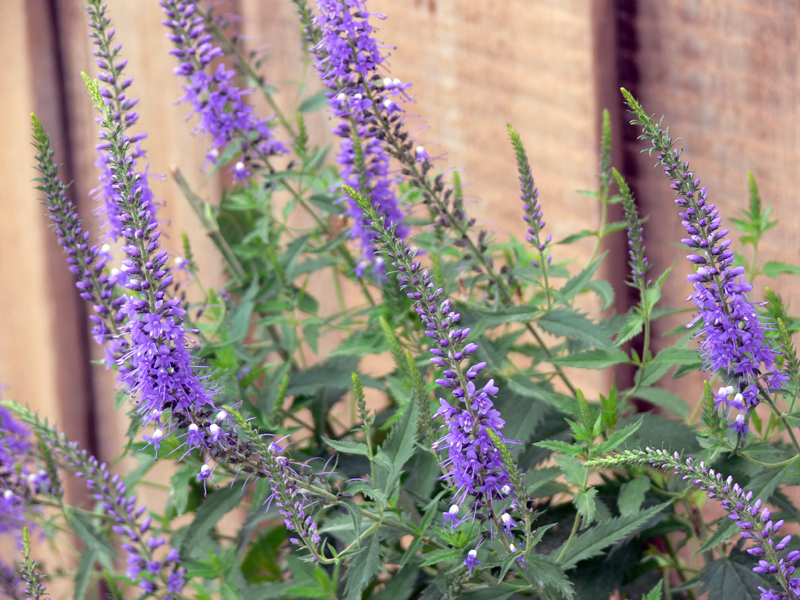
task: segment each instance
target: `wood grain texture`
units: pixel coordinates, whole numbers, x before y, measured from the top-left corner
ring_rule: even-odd
[[[797,263],[800,217],[797,208],[800,108],[800,74],[798,67],[800,5],[790,1],[648,0],[636,3],[624,3],[620,18],[628,39],[622,46],[622,85],[630,85],[648,113],[661,117],[684,149],[687,158],[720,210],[724,227],[731,227],[735,250],[742,250],[731,221],[748,203],[747,170],[754,171],[764,203],[774,207],[773,218],[780,218],[780,225],[766,234],[760,249],[760,259]],[[628,165],[641,207],[650,217],[644,236],[657,274],[678,258],[666,299],[669,304],[680,306],[692,291],[685,279],[690,267],[678,245],[683,231],[669,184],[660,169],[653,169],[654,158],[640,153],[645,143],[634,140],[639,132],[629,126],[626,131]],[[783,294],[796,308],[800,299],[800,283],[795,276],[781,276],[777,281],[757,280],[754,298],[761,300],[765,283]],[[701,395],[700,376],[674,385],[687,399]],[[667,330],[684,319],[665,321],[657,331]]]

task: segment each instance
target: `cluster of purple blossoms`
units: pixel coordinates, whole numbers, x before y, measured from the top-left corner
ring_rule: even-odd
[[[140,521],[147,508],[143,505],[136,507],[136,496],[128,496],[126,487],[119,475],[110,473],[105,463],[101,463],[95,458],[80,450],[73,444],[69,444],[62,452],[73,468],[77,470],[76,474],[86,480],[87,486],[92,492],[94,499],[99,502],[106,514],[113,519],[114,524],[111,528],[124,539],[120,547],[128,553],[126,575],[141,588],[145,594],[155,594],[158,588],[157,578],[161,578],[168,591],[166,599],[179,597],[185,583],[185,570],[181,565],[179,552],[174,548],[170,549],[164,558],[158,559],[155,555],[158,548],[166,544],[165,539],[150,533],[152,521],[149,515]]]
[[[322,80],[330,90],[327,94],[331,115],[340,120],[332,132],[342,139],[337,157],[343,181],[369,199],[378,212],[402,239],[407,233],[394,184],[396,178],[390,174],[390,159],[378,123],[387,117],[403,111],[400,105],[407,97],[404,91],[412,84],[382,76],[381,67],[385,60],[379,44],[373,37],[374,28],[369,21],[369,16],[384,17],[366,11],[365,3],[360,0],[318,0],[319,14],[313,18],[313,26],[320,31],[320,39],[313,49],[317,58],[316,66]],[[368,265],[374,265],[377,273],[382,273],[384,267],[375,255],[377,234],[369,228],[366,218],[356,202],[346,197],[341,198],[349,203],[347,213],[353,222],[349,235],[358,241],[362,254],[362,261],[357,270],[359,276]],[[415,160],[428,161],[429,157],[423,146],[417,146]]]
[[[761,600],[788,600],[800,598],[800,578],[792,576],[796,569],[795,565],[800,559],[800,551],[794,549],[782,556],[793,536],[778,534],[785,523],[781,520],[773,521],[769,510],[760,499],[753,500],[753,491],[745,492],[730,476],[726,478],[700,461],[696,465],[691,457],[683,460],[677,452],[671,455],[668,451],[648,448],[644,450],[622,452],[610,458],[592,460],[587,466],[613,467],[625,464],[646,464],[664,470],[670,470],[699,489],[706,492],[708,497],[720,501],[722,508],[728,512],[728,517],[736,522],[740,535],[754,544],[746,551],[758,559],[758,565],[752,569],[757,573],[775,577],[783,591],[761,588]]]
[[[726,374],[730,384],[722,388],[717,396],[717,406],[724,405],[739,413],[731,427],[741,435],[747,434],[749,413],[759,402],[759,395],[767,394],[767,388],[780,389],[788,379],[776,365],[776,354],[765,335],[765,325],[747,296],[753,287],[744,278],[746,268],[734,265],[734,252],[730,249],[731,239],[725,239],[730,230],[722,228],[718,208],[708,201],[707,191],[689,168],[689,163],[681,160],[681,151],[675,150],[672,138],[642,110],[640,105],[628,93],[627,99],[643,130],[642,138],[651,142],[667,177],[673,181],[671,187],[679,194],[675,202],[681,208],[680,217],[689,237],[680,240],[694,252],[686,257],[698,268],[687,279],[695,286],[691,298],[698,312],[690,327],[700,320],[703,325],[700,353],[706,370]]]
[[[447,449],[448,455],[441,466],[448,471],[445,479],[457,487],[453,506],[445,515],[446,522],[454,526],[461,522],[458,518],[459,509],[470,496],[475,499],[473,514],[484,507],[494,515],[494,502],[505,498],[514,493],[500,452],[486,430],[491,430],[499,436],[506,423],[494,406],[492,399],[499,391],[491,379],[481,387],[474,382],[487,363],[479,362],[467,367],[463,363],[478,350],[477,344],[466,341],[471,329],[458,327],[460,314],[452,310],[450,300],[442,297],[443,289],[435,289],[428,271],[422,269],[420,261],[415,260],[416,252],[408,248],[407,244],[387,231],[381,236],[392,265],[398,272],[399,283],[416,305],[415,310],[424,324],[426,336],[431,339],[431,362],[443,369],[442,376],[436,379],[437,384],[451,390],[455,405],[442,398],[437,415],[444,419],[447,433],[433,444],[434,449]]]
[[[119,60],[121,44],[114,44],[115,30],[106,14],[107,6],[102,0],[90,0],[86,6],[90,19],[90,35],[96,48],[92,53],[101,72],[98,78],[104,84],[101,88],[100,93],[124,131],[131,127],[138,121],[139,115],[133,110],[139,99],[128,97],[128,89],[132,83],[132,78],[125,78],[123,72],[127,64],[127,60]],[[104,203],[96,212],[102,218],[107,237],[116,241],[121,234],[122,223],[120,219],[108,154],[109,148],[106,143],[97,144],[98,158],[95,165],[100,167],[99,186],[92,192],[96,199]],[[134,169],[138,159],[144,158],[145,152],[141,146],[141,141],[146,137],[147,133],[138,133],[130,137],[123,133],[126,142],[132,146],[130,155]],[[146,174],[137,183],[142,200],[154,215],[156,211],[153,193],[149,188]]]
[[[207,31],[205,16],[201,14],[194,0],[162,0],[160,3],[167,18],[162,23],[172,31],[167,36],[176,46],[170,52],[179,60],[179,66],[174,69],[175,74],[184,79],[183,89],[186,93],[181,100],[192,105],[192,113],[199,116],[197,131],[209,134],[213,140],[206,157],[215,165],[220,153],[234,142],[240,143],[240,156],[233,169],[234,176],[241,181],[250,176],[250,167],[254,164],[263,163],[270,157],[288,152],[283,144],[276,140],[270,120],[259,118],[244,101],[244,96],[251,92],[240,90],[235,82],[237,74],[220,63],[210,74],[205,70],[215,58],[223,55],[222,49],[212,43],[212,34]]]
[[[268,506],[274,501],[284,519],[287,530],[300,537],[291,537],[290,541],[297,545],[305,545],[312,553],[312,561],[316,563],[319,559],[316,549],[322,539],[317,530],[317,525],[312,514],[306,514],[312,506],[302,489],[298,488],[296,482],[300,476],[291,466],[288,457],[283,454],[284,450],[278,443],[273,442],[268,446],[271,460],[268,464],[267,473],[272,492],[265,502]]]
[[[41,492],[49,492],[51,485],[47,471],[35,468],[33,449],[31,445],[29,430],[16,420],[6,408],[0,406],[0,537],[13,536],[19,543],[23,527],[29,526],[33,508],[31,503],[32,497]],[[15,588],[18,582],[16,577],[0,577],[10,588]],[[0,560],[0,571],[13,574],[14,570],[10,568]]]

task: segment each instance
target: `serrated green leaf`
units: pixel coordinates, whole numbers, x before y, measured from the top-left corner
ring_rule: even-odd
[[[700,593],[708,592],[708,600],[758,600],[762,597],[758,587],[760,586],[769,589],[773,586],[773,580],[768,580],[757,573],[753,572],[753,558],[742,552],[733,552],[730,557],[722,557],[707,564],[700,575],[703,583]]]
[[[570,244],[586,237],[596,235],[596,231],[590,230],[585,229],[577,233],[572,234],[555,243],[561,245],[566,244]]]
[[[63,510],[66,519],[75,534],[85,542],[88,546],[96,551],[112,558],[116,557],[116,551],[110,543],[97,529],[88,517],[84,514],[75,510],[70,507],[65,506]]]
[[[641,475],[621,486],[620,493],[618,499],[618,507],[622,516],[632,515],[640,510],[645,498],[646,493],[650,488],[651,483],[649,478],[645,475]]]
[[[554,590],[566,598],[573,598],[575,593],[571,583],[562,568],[555,559],[550,556],[538,554],[532,554],[528,556],[527,564],[522,567],[527,575],[531,578],[536,585],[542,588]]]
[[[594,347],[604,349],[612,347],[612,343],[606,331],[588,318],[585,314],[566,309],[555,309],[541,315],[536,322],[545,332],[558,336],[576,339]]]
[[[536,443],[533,445],[540,447],[556,452],[558,452],[566,456],[577,457],[584,451],[581,447],[563,441],[555,440],[545,440]]]
[[[176,516],[182,515],[185,511],[187,507],[191,481],[195,481],[197,474],[197,470],[195,466],[187,465],[177,470],[170,478],[170,489],[169,498]]]
[[[601,454],[612,451],[637,431],[641,426],[643,421],[641,417],[638,421],[614,432],[606,441],[598,445],[595,450],[597,454]]]
[[[615,297],[615,293],[613,288],[609,282],[604,280],[592,280],[587,284],[587,288],[596,293],[602,304],[601,310],[605,311],[613,305]]]
[[[597,509],[597,502],[596,497],[598,492],[597,488],[593,487],[585,491],[578,491],[573,498],[573,502],[579,515],[584,519],[584,526],[591,524],[594,520]]]
[[[648,593],[647,593],[643,600],[662,600],[662,594],[663,580],[662,580]]]
[[[597,556],[606,548],[627,538],[643,527],[662,510],[670,504],[664,503],[634,514],[613,519],[598,525],[577,536],[566,550],[561,562],[563,568],[567,570],[573,567],[580,561]],[[553,551],[550,556],[559,557],[564,550],[563,546]]]
[[[412,397],[402,419],[394,424],[386,440],[380,449],[389,459],[392,467],[386,472],[381,469],[375,469],[375,486],[383,489],[387,496],[391,496],[399,480],[404,466],[414,453],[417,439],[419,423],[419,410],[417,400]]]
[[[620,346],[638,335],[643,330],[644,322],[644,318],[642,314],[638,312],[633,312],[628,317],[618,334],[614,342],[615,346]]]
[[[456,564],[461,562],[461,556],[462,552],[460,550],[438,549],[421,555],[422,561],[419,566],[422,567],[433,565],[441,562],[449,564]]]
[[[587,266],[576,276],[568,280],[564,286],[557,292],[564,300],[568,301],[584,290],[605,258],[608,252],[604,252],[601,256]]]
[[[379,538],[377,532],[370,536],[368,541],[364,545],[363,549],[352,557],[349,567],[347,571],[346,580],[345,593],[347,600],[360,600],[362,591],[367,584],[379,573],[381,564]]]
[[[658,353],[653,360],[654,363],[663,362],[673,365],[693,365],[701,363],[701,361],[696,350],[692,349],[675,347],[671,347],[663,350]]]
[[[322,436],[323,441],[335,451],[342,454],[353,455],[369,456],[369,448],[365,443],[345,440],[335,440]]]
[[[192,548],[196,546],[199,540],[211,530],[221,518],[239,504],[242,498],[242,490],[237,487],[216,490],[205,498],[196,511],[195,517],[188,529],[181,545],[180,552],[181,556],[189,556]]]
[[[796,275],[800,274],[800,266],[774,261],[767,261],[761,268],[762,273],[771,278],[776,277],[781,274],[792,274]]]
[[[580,487],[584,487],[587,470],[581,462],[575,458],[568,456],[556,456],[555,458],[564,473],[567,482]]]
[[[547,361],[562,366],[596,370],[604,369],[619,364],[629,362],[629,358],[627,354],[621,350],[617,349],[594,349],[563,356],[555,357]]]
[[[87,546],[81,554],[79,564],[74,577],[74,583],[73,600],[83,600],[84,597],[94,571],[94,566],[98,556],[97,552],[94,548]]]

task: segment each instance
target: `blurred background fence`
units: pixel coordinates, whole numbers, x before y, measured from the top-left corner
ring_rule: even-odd
[[[471,199],[471,212],[502,241],[504,231],[522,232],[516,173],[505,126],[512,122],[527,145],[548,225],[556,240],[597,224],[600,210],[578,191],[596,188],[600,113],[604,107],[611,111],[615,134],[614,164],[629,178],[643,213],[650,216],[645,232],[649,255],[658,273],[684,253],[677,247],[681,229],[671,191],[626,120],[617,88],[627,86],[651,113],[664,114],[724,217],[735,216],[748,202],[747,170],[753,170],[764,198],[782,222],[763,243],[764,260],[796,261],[800,226],[796,196],[800,181],[798,165],[800,2],[785,0],[370,0],[370,9],[389,15],[381,24],[383,41],[396,47],[390,59],[393,77],[412,82],[419,114],[428,127],[419,137],[431,154],[441,155],[440,168],[460,168]],[[69,193],[88,220],[94,205],[88,193],[96,185],[94,117],[79,72],[96,73],[83,6],[76,0],[1,0],[0,7],[0,183],[0,381],[6,386],[3,395],[44,411],[72,437],[102,457],[119,453],[121,421],[113,413],[113,377],[88,361],[98,356],[88,337],[87,306],[80,301],[34,189],[29,113],[36,112],[55,139],[64,177],[75,181]],[[173,248],[179,251],[181,230],[191,235],[205,283],[221,284],[222,272],[200,226],[168,173],[177,166],[212,199],[224,182],[203,179],[204,143],[193,138],[186,107],[174,103],[183,94],[176,79],[157,0],[108,0],[134,83],[130,93],[139,98],[140,130],[145,131],[151,173],[168,175],[152,182]],[[281,103],[295,97],[303,50],[293,6],[286,0],[237,0],[218,9],[242,17],[234,25],[254,50],[266,50],[265,77],[283,92]],[[619,236],[611,247],[605,275],[616,282],[618,311],[627,310],[625,243]],[[682,276],[689,267],[679,260],[668,301],[679,306],[691,291]],[[322,110],[309,117],[319,143],[330,142],[328,116]],[[798,302],[800,295],[797,280],[783,275],[779,291]],[[680,392],[689,401],[701,392],[684,384]]]

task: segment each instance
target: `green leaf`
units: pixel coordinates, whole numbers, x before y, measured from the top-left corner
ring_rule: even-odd
[[[561,564],[565,570],[572,568],[580,561],[600,555],[604,549],[627,538],[645,526],[652,518],[670,504],[664,503],[634,514],[613,519],[596,526],[575,538],[564,554]],[[553,551],[550,556],[559,557],[564,550],[563,546]]]
[[[618,499],[618,504],[619,510],[622,516],[627,516],[636,513],[640,510],[645,498],[646,493],[650,488],[651,482],[647,476],[642,475],[622,485]]]
[[[570,244],[586,237],[596,235],[596,231],[584,229],[579,232],[575,234],[572,234],[557,242],[557,244]]]
[[[585,491],[580,491],[576,493],[573,499],[573,502],[579,514],[584,520],[584,526],[590,525],[594,520],[597,508],[597,504],[596,497],[598,492],[597,488],[593,487]]]
[[[591,280],[598,268],[605,258],[608,252],[604,252],[600,257],[588,265],[576,276],[568,280],[564,286],[556,292],[566,301],[569,301],[579,293],[583,291]]]
[[[316,111],[326,106],[328,99],[325,91],[321,91],[313,95],[304,99],[298,108],[298,112],[305,113]]]
[[[656,586],[642,599],[644,600],[662,600],[662,594],[663,580],[660,580]]]
[[[343,454],[354,455],[369,456],[369,449],[366,443],[343,440],[334,440],[323,436],[322,438],[325,443],[337,452]]]
[[[542,588],[548,588],[556,591],[566,598],[573,598],[575,594],[571,583],[561,567],[555,559],[550,556],[538,554],[532,554],[528,556],[527,563],[523,568],[536,585]]]
[[[376,469],[376,487],[381,487],[385,492],[387,496],[391,496],[399,480],[404,466],[414,453],[416,444],[419,422],[419,410],[416,398],[412,398],[402,419],[394,424],[386,440],[380,449],[391,460],[391,469],[384,474],[382,469]]]
[[[645,400],[682,418],[688,417],[690,410],[689,404],[682,398],[673,392],[666,389],[653,387],[644,387],[637,390],[633,395],[634,398],[639,398]],[[627,391],[622,394],[627,394]]]
[[[88,547],[92,548],[95,552],[104,554],[112,558],[116,558],[116,552],[114,548],[106,538],[96,528],[88,516],[69,507],[65,506],[63,510],[65,518],[75,534],[83,540]]]
[[[566,456],[577,457],[584,451],[581,447],[576,445],[570,444],[566,442],[557,440],[546,440],[535,443],[534,445],[540,447],[556,452],[558,452]]]
[[[73,596],[74,600],[83,600],[92,576],[94,572],[94,566],[98,556],[97,552],[94,548],[87,546],[81,554],[80,562],[74,576],[74,589]]]
[[[577,486],[582,487],[585,485],[585,479],[587,474],[587,470],[581,462],[575,458],[567,456],[556,456],[555,458],[565,475],[565,478],[567,482]]]
[[[592,321],[584,314],[569,309],[555,309],[541,315],[536,322],[546,332],[557,336],[571,338],[582,341],[591,346],[599,348],[612,348],[612,343],[606,331],[601,327]]]
[[[226,488],[215,491],[205,498],[198,508],[194,519],[188,529],[181,545],[180,552],[181,556],[189,556],[192,550],[202,538],[206,534],[214,527],[221,518],[239,504],[242,498],[242,490],[237,487],[231,488]]]
[[[598,370],[603,369],[619,364],[629,362],[629,358],[627,354],[621,350],[617,349],[594,349],[563,356],[555,357],[547,361],[561,366]]]
[[[445,563],[453,565],[461,562],[461,557],[462,553],[460,550],[438,549],[421,555],[423,562],[418,566],[422,567],[434,565],[440,563]]]
[[[176,516],[180,516],[186,511],[191,483],[196,479],[197,473],[197,468],[191,465],[187,465],[177,470],[170,479],[170,488],[169,499]]]
[[[761,271],[768,277],[773,278],[781,274],[792,274],[796,275],[800,274],[800,266],[774,261],[768,261],[762,266]]]
[[[732,552],[730,557],[722,557],[707,564],[699,576],[703,582],[700,594],[708,591],[708,600],[757,600],[761,599],[761,593],[758,589],[759,586],[769,589],[774,585],[774,580],[768,580],[752,570],[754,562],[752,557],[743,552]]]
[[[659,352],[652,361],[655,363],[664,362],[673,365],[699,365],[701,362],[696,350],[687,348],[671,347]]]
[[[488,329],[501,325],[514,322],[527,323],[534,320],[542,314],[542,310],[538,307],[522,305],[524,306],[516,306],[499,308],[496,310],[474,310],[476,320],[472,328],[475,333],[480,333]]]
[[[377,532],[370,536],[368,543],[364,544],[363,549],[353,556],[347,571],[346,580],[345,593],[347,600],[360,600],[362,591],[367,584],[379,573],[381,564],[379,540]]]
[[[593,280],[588,283],[586,287],[594,292],[602,302],[601,310],[604,311],[612,306],[615,298],[615,293],[613,288],[609,282],[604,280]]]
[[[641,417],[638,421],[614,432],[606,441],[597,446],[595,453],[600,454],[612,451],[637,431],[641,427],[643,420]]]
[[[637,311],[630,314],[618,334],[614,342],[615,346],[620,346],[638,335],[643,330],[644,318],[642,314]]]

